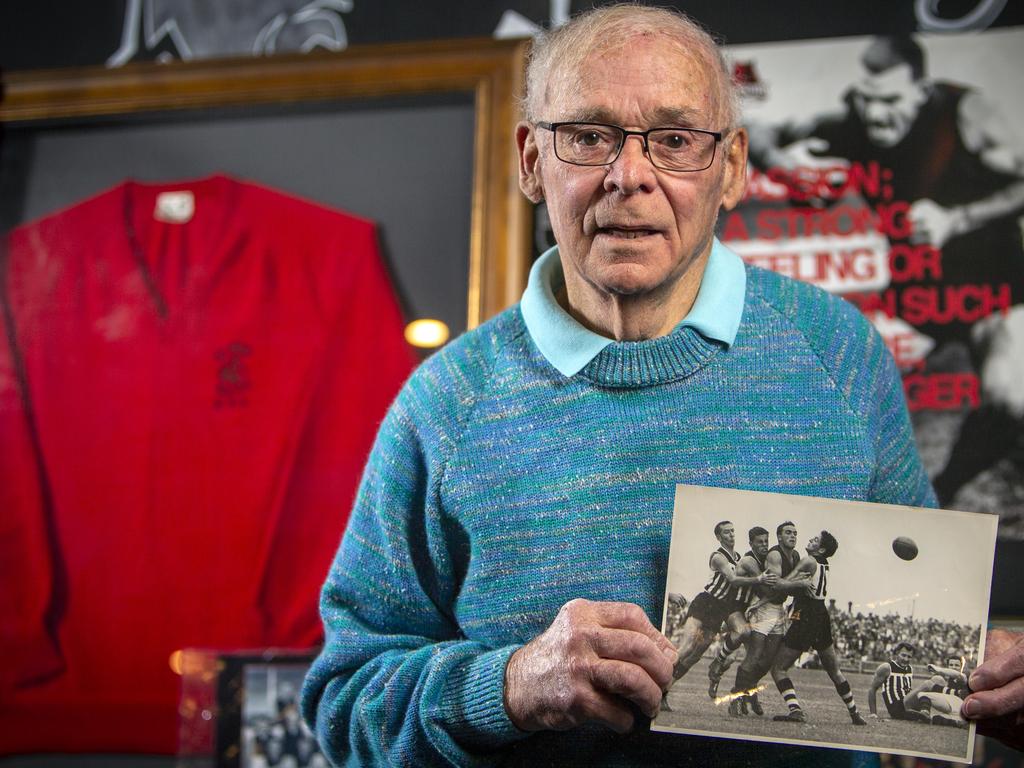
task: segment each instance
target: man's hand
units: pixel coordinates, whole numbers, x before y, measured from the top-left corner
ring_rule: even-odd
[[[962,211],[958,209],[947,209],[929,199],[923,199],[915,202],[911,205],[907,215],[912,228],[910,240],[918,244],[929,243],[939,249],[954,235],[963,233],[966,229],[966,220]]]
[[[505,672],[505,706],[511,720],[521,731],[566,730],[588,721],[599,722],[620,733],[631,729],[634,722],[632,705],[651,718],[657,715],[663,691],[671,684],[673,667],[679,656],[671,643],[652,625],[641,608],[629,603],[595,602],[578,599],[565,603],[549,628],[511,656]]]
[[[816,585],[810,581],[809,574],[803,573],[787,580],[790,584],[792,588],[788,593],[797,596],[803,595],[809,597],[813,597],[816,592]]]
[[[986,661],[971,674],[969,684],[973,693],[966,699],[961,711],[964,718],[977,721],[978,732],[997,739],[1016,749],[1024,750],[1024,634],[997,629],[988,632],[986,646]]]

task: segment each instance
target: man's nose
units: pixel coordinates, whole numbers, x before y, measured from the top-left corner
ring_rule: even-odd
[[[872,101],[865,104],[865,117],[867,122],[884,124],[889,122],[889,111],[886,106],[878,102]]]
[[[641,191],[651,191],[656,183],[655,169],[644,150],[644,140],[642,136],[629,135],[626,139],[618,157],[609,167],[605,180],[605,189],[609,191],[618,191],[624,194],[631,194]]]

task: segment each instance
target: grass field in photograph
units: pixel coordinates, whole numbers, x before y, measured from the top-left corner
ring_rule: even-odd
[[[661,712],[657,725],[695,732],[732,734],[760,739],[811,742],[829,745],[870,748],[882,751],[903,751],[942,756],[965,756],[967,751],[968,733],[966,729],[888,719],[879,693],[878,700],[880,720],[868,720],[868,726],[854,726],[844,705],[824,670],[792,669],[790,675],[807,717],[807,723],[773,722],[772,716],[786,713],[787,709],[769,675],[763,680],[759,698],[765,711],[763,718],[751,714],[743,717],[729,716],[727,702],[716,704],[708,695],[707,660],[703,660],[674,685],[668,697],[673,712]],[[871,679],[870,674],[844,673],[851,684],[859,710],[867,718],[867,693]],[[728,693],[734,683],[736,664],[727,671],[720,687],[720,696]]]

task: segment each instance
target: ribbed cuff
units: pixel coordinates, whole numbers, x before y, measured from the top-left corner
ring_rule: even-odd
[[[509,718],[504,705],[504,685],[505,671],[509,657],[522,646],[514,645],[476,655],[469,661],[451,671],[439,705],[445,712],[444,720],[449,723],[449,734],[459,742],[467,746],[481,746],[490,750],[499,749],[522,739],[529,735],[515,726]]]

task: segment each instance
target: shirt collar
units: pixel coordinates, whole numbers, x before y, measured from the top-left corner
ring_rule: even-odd
[[[530,336],[546,359],[565,376],[571,377],[581,370],[614,340],[600,335],[584,327],[558,304],[554,293],[564,282],[558,249],[556,245],[542,254],[532,267],[520,307]],[[742,259],[715,238],[694,305],[678,327],[690,326],[708,338],[730,345],[734,342],[741,318],[745,293],[746,273]]]

